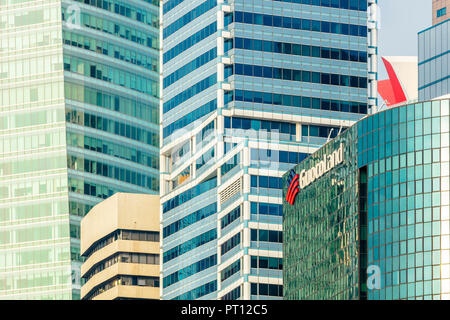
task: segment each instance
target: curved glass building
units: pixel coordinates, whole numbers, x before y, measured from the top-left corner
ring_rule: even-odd
[[[366,299],[370,300],[395,299],[450,299],[450,236],[449,207],[450,113],[449,100],[445,99],[405,105],[366,117],[320,149],[283,176],[284,299]]]

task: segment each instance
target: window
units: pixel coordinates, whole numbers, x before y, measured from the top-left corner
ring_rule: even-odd
[[[443,8],[438,10],[437,11],[437,18],[441,17],[445,15],[446,15],[446,7]]]
[[[240,233],[238,233],[221,245],[221,252],[222,256],[229,251],[241,243],[241,238]]]
[[[217,238],[217,233],[216,229],[211,229],[213,230],[208,231],[189,240],[165,252],[163,258],[164,263],[165,263],[194,249],[203,245],[204,244],[214,240]]]
[[[282,243],[282,232],[280,231],[276,231],[259,229],[251,229],[251,241],[260,241],[269,242]]]

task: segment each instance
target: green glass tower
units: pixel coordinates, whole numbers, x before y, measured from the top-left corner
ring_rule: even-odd
[[[283,204],[283,260],[284,300],[450,300],[450,99],[438,98],[433,100],[399,105],[363,118],[284,175]]]
[[[117,192],[146,193],[158,194],[159,188],[159,64],[159,0],[82,0],[45,0],[0,0],[0,299],[79,299],[81,283],[80,279],[79,230],[80,220],[95,204]]]

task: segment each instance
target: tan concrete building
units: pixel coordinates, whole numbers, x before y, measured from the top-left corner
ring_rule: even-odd
[[[431,0],[433,1],[432,5],[433,13],[433,25],[435,25],[446,20],[450,18],[450,0]]]
[[[81,254],[86,258],[80,270],[84,284],[81,289],[81,298],[86,300],[143,299],[160,299],[160,285],[159,241],[160,237],[159,206],[159,196],[151,195],[118,193],[95,206],[83,219],[81,223]]]

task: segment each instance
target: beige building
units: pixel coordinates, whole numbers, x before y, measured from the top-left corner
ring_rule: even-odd
[[[151,195],[118,193],[95,206],[83,219],[81,223],[81,254],[86,258],[81,268],[81,275],[84,283],[81,289],[81,298],[87,300],[95,299],[102,300],[127,299],[160,299],[159,283],[160,285],[159,241],[160,237],[159,232],[160,227],[159,216],[159,196]]]
[[[450,0],[431,0],[433,1],[432,5],[433,11],[433,25],[435,25],[450,18]]]

